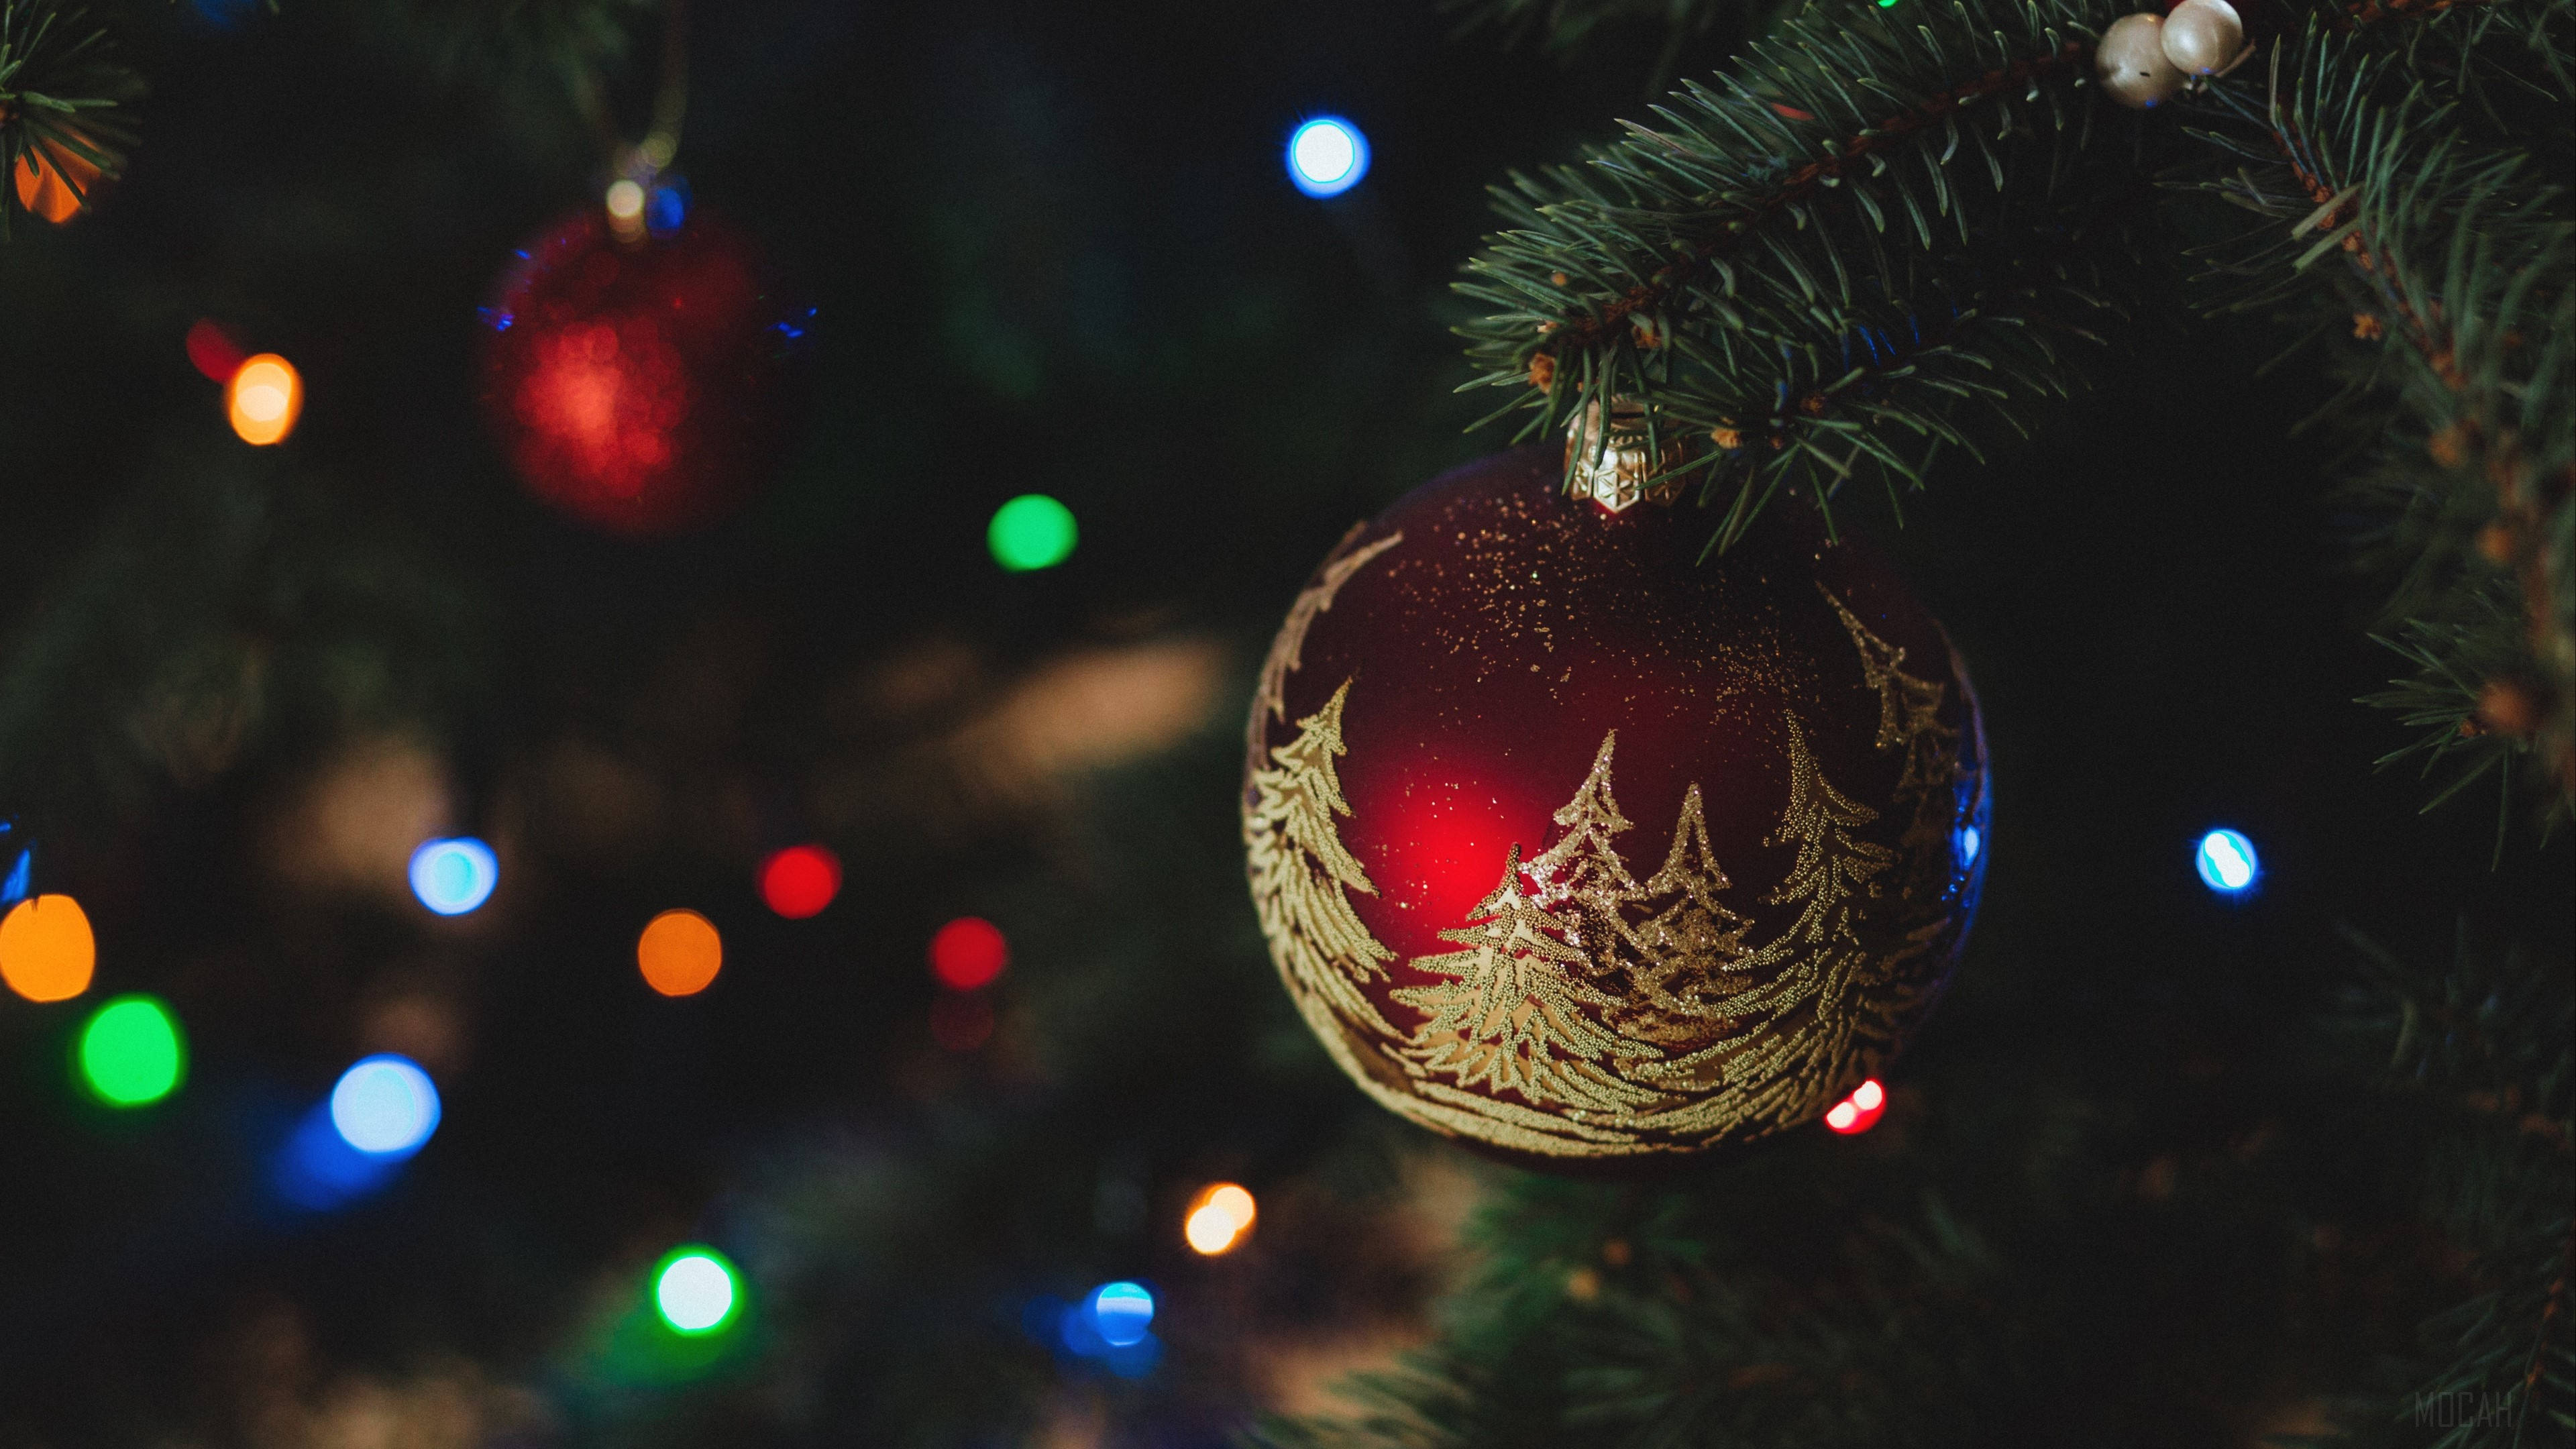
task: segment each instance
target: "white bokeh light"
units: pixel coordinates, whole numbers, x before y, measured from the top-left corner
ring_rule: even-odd
[[[655,1282],[655,1300],[660,1313],[675,1330],[691,1334],[707,1332],[723,1324],[732,1314],[736,1297],[735,1279],[730,1269],[710,1252],[688,1252],[668,1262]]]
[[[2195,859],[2196,868],[2204,883],[2213,890],[2229,894],[2241,893],[2251,887],[2259,873],[2258,856],[2250,840],[2240,832],[2230,829],[2221,829],[2208,832],[2200,841]]]
[[[1369,149],[1365,137],[1354,124],[1339,117],[1323,116],[1306,121],[1292,134],[1288,146],[1287,163],[1292,180],[1304,194],[1318,198],[1337,195],[1358,184],[1369,168]]]
[[[341,1076],[330,1097],[330,1115],[335,1130],[352,1148],[380,1156],[415,1153],[432,1136],[441,1115],[438,1094],[427,1073],[405,1057],[387,1054],[362,1059]]]

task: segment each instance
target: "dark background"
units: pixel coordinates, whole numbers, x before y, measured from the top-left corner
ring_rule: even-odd
[[[1482,188],[1635,116],[1660,37],[1639,33],[1564,67],[1413,5],[700,5],[680,172],[819,309],[815,399],[781,478],[737,518],[690,538],[640,545],[590,534],[520,493],[478,420],[472,318],[513,247],[595,194],[599,156],[545,66],[475,42],[476,6],[101,9],[152,89],[130,175],[70,227],[22,218],[0,261],[0,790],[37,852],[36,887],[81,898],[100,936],[100,982],[82,1003],[0,1005],[0,1445],[318,1444],[359,1385],[390,1386],[421,1444],[1007,1443],[1033,1417],[1124,1443],[1207,1443],[1265,1398],[1280,1344],[1417,1319],[1436,1259],[1386,1228],[1433,1147],[1340,1084],[1277,994],[1239,880],[1232,789],[1250,669],[1302,577],[1351,521],[1507,435],[1468,436],[1445,281],[1487,224]],[[2418,820],[2419,785],[2371,769],[2398,731],[2351,700],[2397,670],[2363,632],[2374,588],[2343,569],[2324,441],[2285,434],[2326,395],[2311,366],[2255,375],[2274,334],[2196,323],[2178,305],[2140,318],[2036,440],[1946,464],[1903,528],[1853,507],[1958,638],[1984,696],[1997,784],[1990,887],[1957,993],[1896,1077],[1927,1090],[2043,1082],[2106,1157],[2192,1150],[2264,1118],[2302,1015],[2353,961],[2343,923],[2416,960],[2445,957],[2462,911],[2508,917],[2566,870],[2566,849],[2504,852],[2491,792]],[[503,845],[502,896],[458,923],[298,862],[311,794],[388,739],[446,770],[452,823]],[[337,1214],[295,1214],[265,1191],[264,1154],[342,1067],[407,1021],[447,1044],[440,1134],[387,1194]],[[2104,1397],[2154,1396],[2194,1343],[2297,1318],[2232,1251],[2107,1230],[2087,1269],[2126,1283]],[[1177,659],[1179,726],[996,785],[972,753],[1057,667]],[[709,1364],[641,1367],[617,1325],[650,1262],[691,1237],[724,1245],[751,1278],[751,1319]],[[112,1114],[72,1087],[67,1051],[86,1007],[128,989],[165,995],[190,1033],[191,1077],[168,1103]],[[1055,1358],[1018,1329],[1023,1303],[1137,1275],[1164,1289],[1165,1363],[1132,1385]],[[961,912],[994,917],[1015,942],[996,1044],[961,1056],[930,1044],[923,942]],[[309,400],[287,446],[243,448],[180,343],[199,316],[302,368]],[[727,972],[703,997],[665,1002],[634,979],[634,931],[670,904],[700,908],[727,932]],[[1375,169],[1350,197],[1318,204],[1286,184],[1279,149],[1299,118],[1329,110],[1368,131]],[[1063,498],[1084,532],[1063,568],[1005,576],[982,544],[991,509],[1026,490]],[[818,920],[778,921],[751,888],[763,852],[808,837],[840,850],[850,883]],[[1199,1263],[1177,1244],[1179,1202],[1213,1175],[1251,1183],[1267,1215],[1254,1249]],[[2189,870],[2198,833],[2224,823],[2253,836],[2268,876],[2250,900],[2215,900]],[[624,127],[640,133],[650,66],[612,67]]]

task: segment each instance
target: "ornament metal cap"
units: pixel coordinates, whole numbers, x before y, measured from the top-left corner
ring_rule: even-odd
[[[1685,461],[1685,449],[1677,437],[1668,440],[1658,454],[1650,456],[1644,406],[1632,400],[1612,398],[1606,435],[1600,428],[1601,401],[1597,398],[1569,423],[1565,456],[1567,492],[1576,498],[1587,498],[1615,515],[1641,502],[1670,504],[1680,496],[1683,479],[1666,475]]]

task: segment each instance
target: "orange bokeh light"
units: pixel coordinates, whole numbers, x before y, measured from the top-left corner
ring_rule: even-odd
[[[67,1001],[85,991],[93,979],[96,951],[91,925],[81,906],[69,895],[50,894],[22,900],[0,920],[0,976],[12,991],[33,1002]]]
[[[93,193],[101,174],[99,168],[55,140],[35,141],[18,156],[13,173],[18,200],[28,210],[55,224],[63,223],[82,210],[82,195],[74,194],[75,185],[83,195]]]
[[[300,375],[283,357],[265,353],[248,358],[234,372],[226,390],[227,411],[234,430],[247,444],[268,445],[280,442],[291,433],[299,417],[303,399]]]
[[[657,915],[643,930],[637,944],[638,966],[647,984],[660,994],[675,997],[692,995],[705,989],[718,975],[723,960],[720,933],[706,917],[690,909],[672,909]]]
[[[1219,1256],[1236,1248],[1249,1233],[1258,1215],[1253,1194],[1238,1184],[1221,1181],[1203,1188],[1192,1200],[1184,1221],[1184,1235],[1191,1249],[1205,1256]]]

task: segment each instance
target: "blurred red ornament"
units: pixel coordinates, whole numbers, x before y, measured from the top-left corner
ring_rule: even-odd
[[[579,209],[522,252],[484,315],[484,410],[515,470],[539,498],[606,531],[633,536],[663,535],[710,523],[750,496],[776,468],[792,410],[811,311],[787,309],[766,281],[747,240],[701,210],[666,231],[621,241],[598,206]]]
[[[806,919],[818,914],[832,903],[842,884],[842,868],[836,856],[823,846],[809,844],[785,848],[771,855],[760,870],[759,887],[765,902],[776,914],[788,919]]]
[[[989,984],[1001,975],[1008,964],[1008,946],[1002,932],[987,920],[966,916],[947,923],[933,936],[929,953],[934,975],[945,985],[960,991],[970,991]]]
[[[1987,828],[1986,764],[1977,705],[1943,631],[1884,564],[1856,545],[1827,543],[1807,515],[1780,504],[1732,551],[1702,560],[1714,515],[1644,502],[1616,513],[1564,495],[1559,452],[1530,448],[1468,466],[1418,490],[1347,536],[1298,597],[1262,671],[1250,721],[1243,818],[1254,898],[1278,968],[1311,1028],[1369,1095],[1406,1118],[1524,1164],[1595,1170],[1680,1156],[1776,1133],[1824,1114],[1896,1052],[1944,988],[1978,898]]]

